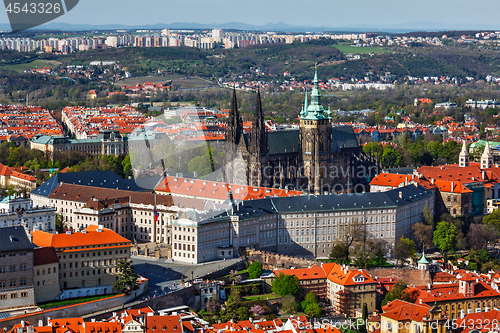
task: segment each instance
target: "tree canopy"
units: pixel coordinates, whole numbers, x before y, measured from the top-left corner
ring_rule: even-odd
[[[272,281],[272,291],[282,297],[288,295],[298,296],[300,292],[300,287],[299,280],[296,276],[292,275],[286,275],[281,273]]]
[[[457,228],[451,223],[444,221],[439,223],[438,223],[437,227],[433,235],[433,241],[435,245],[439,247],[439,248],[442,253],[454,252],[457,246],[458,235]]]
[[[249,278],[251,279],[255,279],[259,278],[262,273],[263,269],[262,267],[262,263],[255,261],[257,262],[253,262],[248,268]]]
[[[118,280],[113,283],[113,289],[118,292],[122,293],[129,294],[134,290],[138,290],[138,284],[137,280],[138,276],[134,270],[132,266],[130,261],[122,260],[118,260],[116,264],[116,268],[118,272]]]

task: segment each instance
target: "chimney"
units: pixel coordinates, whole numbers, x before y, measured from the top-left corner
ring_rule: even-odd
[[[485,171],[482,171],[482,179],[485,180],[486,178]]]
[[[399,198],[402,199],[403,198],[403,194],[402,191],[399,191]]]
[[[66,235],[71,235],[71,231],[69,230],[67,230],[66,233]]]
[[[25,327],[25,321],[22,320],[21,323],[21,327]]]
[[[451,182],[451,192],[453,192],[454,188],[454,182]]]

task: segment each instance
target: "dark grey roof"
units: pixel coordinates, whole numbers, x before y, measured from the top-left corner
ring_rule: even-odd
[[[353,130],[352,126],[334,126],[332,129],[332,136],[333,152],[338,152],[345,148],[355,148],[359,147],[359,143]]]
[[[9,227],[1,228],[0,237],[0,252],[8,251],[12,251],[29,250],[36,248],[30,241],[27,236],[25,229],[21,225],[16,227]]]
[[[352,210],[361,210],[384,209],[393,208],[432,196],[433,192],[426,189],[420,185],[416,186],[412,184],[407,186],[385,192],[329,195],[319,195],[284,197],[271,197],[263,199],[240,202],[238,207],[236,203],[232,206],[233,214],[239,216],[240,220],[253,218],[264,215],[293,213],[314,212],[326,212]],[[213,218],[222,218],[229,215],[226,211]]]
[[[273,154],[296,153],[300,151],[299,142],[299,138],[300,130],[284,130],[282,131],[267,132],[268,140],[269,154],[273,155]]]
[[[133,179],[127,180],[122,178],[115,173],[109,170],[104,171],[73,172],[65,173],[58,173],[52,177],[40,186],[31,192],[32,194],[41,196],[48,197],[60,183],[63,183],[89,186],[123,190],[143,192],[148,190],[138,186]]]

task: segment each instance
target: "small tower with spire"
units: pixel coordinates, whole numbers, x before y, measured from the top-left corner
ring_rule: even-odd
[[[469,165],[469,153],[467,150],[466,144],[464,140],[462,147],[462,149],[459,156],[459,167],[468,167]]]
[[[488,141],[486,141],[486,145],[483,153],[481,159],[481,169],[492,168],[493,166],[493,157],[490,151],[490,149]]]
[[[428,267],[430,263],[425,256],[425,250],[423,250],[423,253],[421,258],[418,262],[418,269],[421,270],[428,270]]]

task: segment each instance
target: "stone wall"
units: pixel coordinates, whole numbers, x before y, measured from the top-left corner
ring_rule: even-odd
[[[410,285],[420,286],[421,285],[431,284],[432,282],[430,274],[428,270],[406,269],[382,268],[368,268],[367,271],[373,278],[395,278],[403,281]]]
[[[322,262],[308,258],[296,257],[259,250],[251,249],[247,249],[247,257],[250,262],[257,261],[262,263],[264,269],[289,269],[290,267],[294,267],[298,268],[303,267],[307,267],[313,265],[321,266]]]

